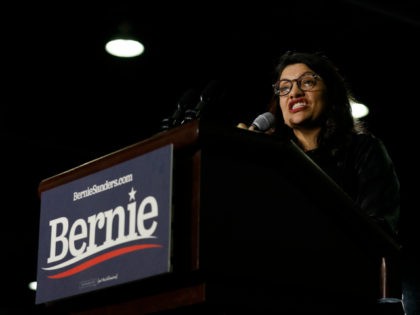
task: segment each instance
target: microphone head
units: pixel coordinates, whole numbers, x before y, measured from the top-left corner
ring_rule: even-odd
[[[222,86],[221,82],[218,80],[211,80],[201,93],[200,97],[201,101],[207,104],[208,103],[214,100],[215,97],[220,93]]]
[[[265,113],[259,115],[252,123],[252,124],[257,130],[261,131],[265,131],[273,127],[274,127],[275,122],[275,118],[273,114],[269,112],[265,112]]]
[[[197,91],[191,88],[184,93],[178,102],[177,107],[183,109],[185,109],[192,106],[193,104],[197,104],[196,103],[199,98]]]
[[[190,108],[185,111],[185,115],[184,122],[187,122],[198,118],[202,115],[202,111],[211,103],[215,103],[221,95],[223,90],[223,84],[218,80],[212,80],[205,88],[201,93],[199,98],[199,102],[197,104],[194,108]]]

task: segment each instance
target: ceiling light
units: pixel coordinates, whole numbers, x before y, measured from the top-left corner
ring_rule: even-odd
[[[144,51],[144,46],[139,41],[132,39],[125,39],[119,38],[121,39],[114,39],[109,41],[105,46],[106,51],[110,54],[117,57],[129,58],[134,57],[141,55]]]
[[[117,57],[128,58],[135,57],[141,55],[144,51],[144,45],[133,35],[132,28],[129,23],[125,22],[119,25],[117,34],[105,44],[105,50],[110,54]]]

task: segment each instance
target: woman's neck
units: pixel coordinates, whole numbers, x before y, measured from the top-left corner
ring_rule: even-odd
[[[317,141],[319,133],[321,129],[320,127],[318,128],[305,129],[303,128],[294,128],[293,131],[304,151],[307,151],[315,149],[319,146]]]

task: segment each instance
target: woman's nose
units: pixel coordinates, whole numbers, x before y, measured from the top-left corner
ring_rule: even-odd
[[[291,96],[298,96],[296,95],[300,96],[304,94],[304,91],[302,91],[297,83],[298,82],[294,82],[294,83],[291,88],[290,93]]]

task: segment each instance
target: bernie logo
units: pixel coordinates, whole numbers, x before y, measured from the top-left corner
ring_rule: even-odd
[[[154,234],[157,228],[158,204],[155,198],[151,196],[148,196],[141,201],[138,207],[136,201],[127,204],[126,211],[123,206],[118,206],[112,209],[89,216],[87,220],[80,218],[74,221],[70,227],[68,218],[63,216],[49,221],[49,226],[51,227],[50,248],[49,256],[47,260],[48,264],[55,263],[55,265],[41,269],[51,271],[65,268],[69,268],[64,271],[48,276],[48,278],[55,279],[65,278],[78,273],[100,263],[131,252],[145,249],[162,247],[162,245],[153,243],[145,244],[139,244],[120,247],[124,244],[139,240],[152,239],[156,238]],[[77,265],[75,264],[94,255],[98,255]],[[114,224],[115,217],[118,217],[118,224]],[[100,238],[105,240],[102,243],[98,244]],[[63,261],[62,260],[70,254],[70,258]],[[119,245],[119,248],[113,250],[111,249]],[[112,230],[117,227],[116,233]],[[130,200],[135,198],[130,195]],[[125,234],[126,226],[128,231]],[[113,235],[117,236],[114,240]]]

